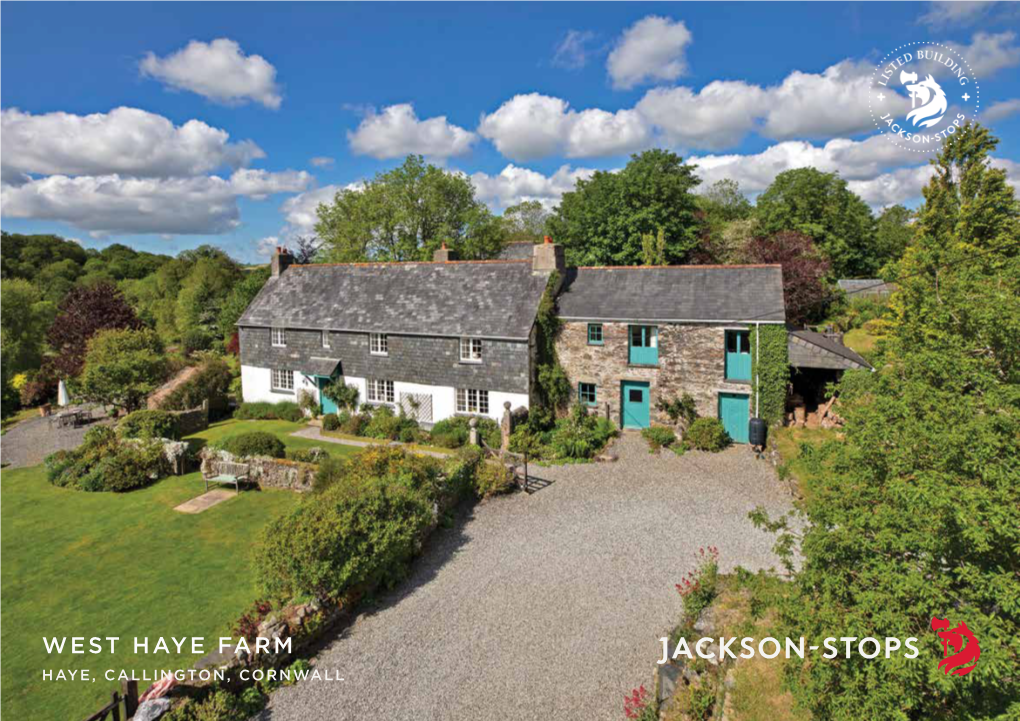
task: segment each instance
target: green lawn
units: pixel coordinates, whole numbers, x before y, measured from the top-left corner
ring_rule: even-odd
[[[846,346],[865,357],[874,350],[879,337],[870,334],[862,328],[858,328],[849,331],[843,335],[843,341]]]
[[[216,648],[217,640],[256,597],[249,566],[250,545],[263,525],[299,502],[298,494],[281,490],[248,491],[198,515],[179,514],[171,509],[205,490],[198,473],[164,479],[149,487],[124,494],[82,492],[57,488],[47,482],[42,465],[33,468],[5,470],[0,475],[0,542],[3,548],[2,581],[4,596],[0,614],[2,625],[2,716],[14,719],[51,719],[67,721],[84,718],[101,705],[117,685],[101,678],[107,668],[184,668],[196,658],[191,653],[135,655],[132,648],[133,637],[162,637],[203,636],[207,652]],[[46,655],[43,636],[120,636],[116,654],[98,656]],[[288,436],[301,424],[273,421],[228,421],[215,424],[194,439],[208,442],[249,430],[265,430],[278,434],[289,448],[306,448],[317,444]],[[42,681],[43,669],[87,669],[100,679],[92,683]],[[335,455],[357,450],[336,444],[318,444]]]

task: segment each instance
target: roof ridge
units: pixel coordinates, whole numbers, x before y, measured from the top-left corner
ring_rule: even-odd
[[[654,269],[710,269],[733,268],[780,268],[782,264],[776,263],[768,264],[705,264],[701,265],[693,264],[667,265],[663,266],[659,265],[632,265],[626,266],[622,265],[612,266],[605,265],[599,266],[577,266],[576,269],[608,270],[625,269],[641,270]]]
[[[487,259],[483,260],[459,260],[437,261],[370,261],[339,263],[324,263],[294,264],[287,266],[287,269],[298,268],[337,267],[368,267],[379,266],[383,267],[425,265],[487,264],[510,263],[529,264],[533,261],[526,259]]]

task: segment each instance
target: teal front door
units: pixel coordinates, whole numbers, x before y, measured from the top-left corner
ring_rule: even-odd
[[[322,391],[325,386],[329,385],[332,379],[322,376],[317,376],[317,380],[322,414],[334,413],[338,413],[338,407],[334,401],[326,397]]]
[[[622,399],[622,425],[624,429],[635,428],[640,429],[650,426],[650,395],[649,384],[645,382],[623,381],[621,385]]]
[[[735,443],[747,443],[749,439],[749,395],[719,393],[719,417],[726,431]]]

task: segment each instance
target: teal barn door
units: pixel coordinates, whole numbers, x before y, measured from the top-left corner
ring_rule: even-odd
[[[634,428],[641,429],[650,426],[650,391],[648,382],[622,381],[621,386],[622,399],[621,404],[622,426],[626,429]]]
[[[725,429],[735,443],[747,443],[749,439],[749,405],[750,397],[746,395],[725,393],[719,393],[719,417]]]

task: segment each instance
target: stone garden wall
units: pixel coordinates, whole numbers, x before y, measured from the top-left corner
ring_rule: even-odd
[[[700,324],[658,324],[659,362],[655,367],[630,365],[628,361],[628,323],[603,322],[603,345],[588,345],[588,322],[563,322],[557,341],[557,353],[560,362],[571,382],[576,400],[578,382],[596,383],[598,410],[620,425],[620,383],[625,380],[648,382],[650,387],[652,422],[669,425],[669,418],[655,408],[660,398],[673,399],[686,392],[695,399],[699,416],[718,417],[718,392],[750,393],[751,384],[725,381],[725,327]]]
[[[266,457],[238,458],[226,451],[204,448],[200,452],[202,475],[211,477],[218,474],[218,465],[222,463],[242,463],[249,467],[249,481],[265,488],[277,488],[302,492],[311,490],[317,469],[315,464]]]
[[[209,403],[207,399],[199,408],[182,411],[167,411],[177,417],[180,437],[185,437],[196,434],[208,428],[209,424]]]

